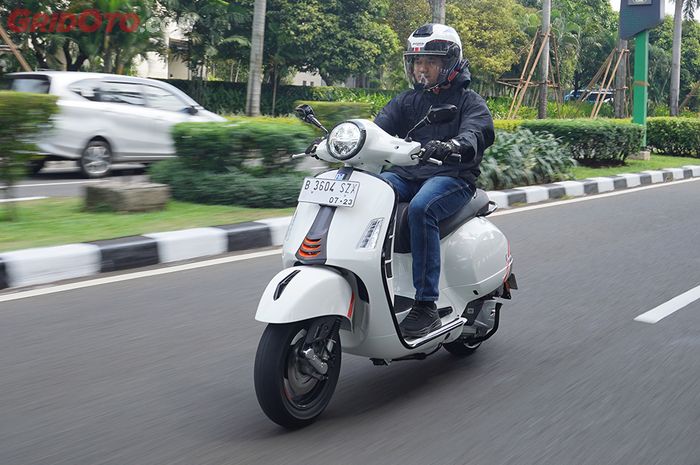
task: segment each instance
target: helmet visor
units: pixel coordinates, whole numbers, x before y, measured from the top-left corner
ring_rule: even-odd
[[[406,77],[410,85],[418,89],[431,89],[437,86],[447,83],[449,74],[454,70],[458,63],[458,58],[454,56],[448,56],[446,52],[441,53],[413,52],[409,52],[404,53],[404,62]]]

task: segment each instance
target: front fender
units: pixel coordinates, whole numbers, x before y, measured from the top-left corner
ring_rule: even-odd
[[[350,284],[340,273],[330,268],[321,266],[298,266],[284,269],[273,278],[266,288],[262,296],[255,316],[256,320],[267,323],[286,323],[304,320],[321,316],[338,315],[350,320],[353,311],[354,297]]]

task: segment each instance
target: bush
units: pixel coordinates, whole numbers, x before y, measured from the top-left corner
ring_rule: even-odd
[[[160,162],[153,165],[150,170],[151,179],[155,182],[164,183],[170,185],[172,197],[178,200],[198,203],[232,205],[254,208],[281,208],[292,207],[296,205],[299,191],[304,177],[304,173],[292,172],[265,177],[258,177],[234,168],[225,173],[217,173],[206,171],[194,171],[181,159],[177,158]]]
[[[655,152],[670,155],[700,157],[700,120],[696,118],[662,117],[656,117],[647,119],[647,145]]]
[[[294,104],[298,100],[311,101],[339,101],[368,103],[371,107],[371,115],[376,115],[387,102],[400,92],[374,89],[360,89],[336,87],[278,86],[276,98],[275,115],[282,115],[293,114]],[[216,81],[176,80],[170,79],[165,81],[180,89],[192,97],[209,110],[224,114],[241,114],[245,112],[246,94],[247,89],[245,83],[240,83]],[[261,111],[265,114],[271,114],[272,106],[272,86],[263,84],[261,90]]]
[[[640,151],[642,147],[643,128],[639,125],[617,121],[582,119],[577,120],[541,120],[523,121],[521,127],[536,133],[545,132],[552,134],[568,148],[571,156],[582,164],[593,165],[601,165],[622,164],[627,157]]]
[[[314,139],[314,131],[312,127],[294,118],[248,117],[232,117],[229,122],[215,123],[179,123],[172,130],[177,155],[190,170],[226,173],[232,168],[243,169],[251,158],[261,158],[261,172],[272,173],[288,168],[292,165],[290,154],[302,151]]]
[[[333,127],[339,123],[349,119],[361,118],[368,119],[372,119],[372,111],[371,104],[359,102],[338,102],[316,101],[297,101],[294,105],[296,106],[303,103],[311,105],[318,120],[330,131]]]
[[[505,189],[520,186],[553,182],[572,178],[572,171],[575,163],[568,153],[551,134],[544,133],[534,134],[526,129],[519,129],[513,132],[498,132],[495,143],[485,153],[481,165],[481,174],[477,182],[480,187],[487,190],[498,189]]]
[[[3,182],[10,195],[14,183],[25,175],[28,162],[34,155],[36,148],[33,141],[40,132],[48,128],[52,117],[58,110],[56,103],[56,97],[48,95],[3,91],[0,94],[0,178]],[[13,202],[7,204],[10,219],[14,218]]]
[[[498,119],[494,119],[494,125],[495,129],[503,131],[512,132],[516,131],[520,126],[524,120],[514,120]]]

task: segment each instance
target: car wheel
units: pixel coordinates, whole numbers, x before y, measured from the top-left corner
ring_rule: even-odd
[[[35,175],[40,172],[43,168],[45,164],[46,160],[45,158],[40,158],[42,159],[33,159],[29,161],[28,166],[28,170],[30,174],[31,175]]]
[[[103,140],[96,139],[89,142],[84,150],[79,163],[80,168],[85,177],[92,178],[100,178],[108,175],[111,170],[112,153],[109,144]]]

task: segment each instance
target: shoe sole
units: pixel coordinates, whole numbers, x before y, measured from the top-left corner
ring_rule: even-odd
[[[417,331],[408,331],[402,330],[402,335],[404,338],[419,338],[423,337],[436,330],[443,326],[440,320],[436,320],[432,325]]]

